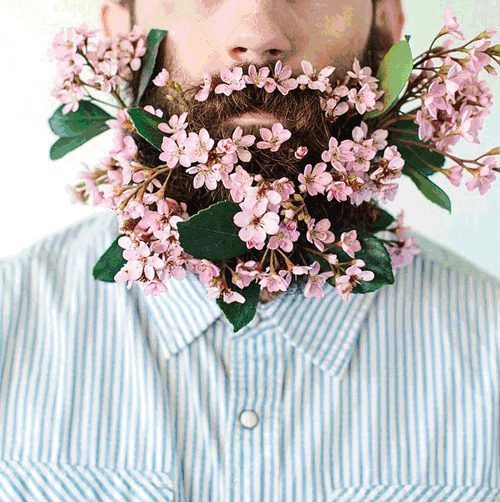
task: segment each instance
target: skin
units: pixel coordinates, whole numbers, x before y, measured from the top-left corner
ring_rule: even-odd
[[[204,67],[211,73],[217,73],[222,68],[244,63],[253,63],[259,66],[272,64],[278,59],[291,66],[295,73],[301,71],[300,63],[304,59],[309,60],[317,69],[332,64],[338,68],[337,75],[352,64],[354,57],[361,58],[364,53],[369,36],[372,23],[388,32],[395,42],[399,40],[404,22],[400,0],[378,0],[375,13],[370,0],[135,0],[135,20],[146,32],[153,28],[160,28],[168,30],[167,42],[164,46],[163,62],[177,82],[190,84],[201,82]],[[106,35],[129,31],[130,14],[127,6],[107,0],[101,6],[101,28]]]

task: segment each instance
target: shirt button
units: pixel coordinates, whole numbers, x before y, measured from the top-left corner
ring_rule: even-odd
[[[253,429],[258,423],[259,422],[259,418],[257,414],[254,410],[248,409],[242,411],[239,416],[239,420],[242,427],[249,429]]]

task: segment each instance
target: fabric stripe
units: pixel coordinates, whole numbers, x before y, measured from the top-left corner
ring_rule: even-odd
[[[429,258],[425,252],[409,267],[397,272],[395,284],[374,294],[354,296],[347,305],[329,288],[321,300],[304,298],[300,288],[258,308],[257,320],[235,334],[195,277],[171,283],[169,295],[145,296],[139,288],[93,281],[91,267],[119,233],[114,215],[98,214],[38,242],[15,257],[0,262],[0,500],[13,501],[154,501],[158,500],[238,502],[371,501],[500,501],[499,282]],[[259,423],[251,430],[238,418],[244,409],[257,413]]]

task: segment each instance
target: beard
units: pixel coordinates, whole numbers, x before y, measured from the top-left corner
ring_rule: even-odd
[[[329,121],[321,107],[318,91],[308,89],[290,91],[286,96],[278,92],[269,93],[255,86],[249,86],[228,96],[211,93],[205,102],[195,101],[194,96],[201,86],[194,85],[183,89],[184,102],[182,106],[177,101],[170,101],[167,97],[170,92],[167,88],[151,86],[141,100],[140,106],[150,105],[162,111],[166,122],[171,115],[187,112],[188,132],[205,128],[215,141],[231,137],[236,126],[234,120],[246,113],[262,113],[271,114],[293,134],[276,152],[251,148],[252,160],[241,165],[251,174],[259,174],[269,182],[285,177],[296,183],[298,175],[303,172],[306,165],[322,162],[321,155],[327,148],[332,135],[340,141],[351,137],[352,129],[360,122],[345,119],[334,122]],[[186,173],[184,168],[178,167],[171,172],[165,196],[186,204],[188,213],[192,215],[218,202],[230,199],[230,192],[219,182],[215,190],[209,190],[204,186],[199,189],[193,188],[193,175]],[[327,201],[325,197],[308,197],[308,210],[311,216],[317,220],[329,218],[333,231],[349,227],[364,228],[373,218],[374,204],[365,202],[357,207],[348,202]],[[160,166],[159,151],[135,134],[138,151],[138,162],[149,167]],[[244,134],[253,134],[259,139],[259,126],[242,126]],[[295,152],[299,146],[306,146],[309,151],[303,160],[296,157]],[[212,80],[212,88],[222,82],[216,75]],[[248,65],[241,65],[244,72],[248,74]]]

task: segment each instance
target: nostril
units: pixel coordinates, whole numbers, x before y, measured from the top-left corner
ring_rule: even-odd
[[[281,50],[277,49],[271,49],[268,51],[271,56],[279,56],[281,54]]]
[[[236,47],[232,49],[233,54],[241,54],[247,52],[247,48],[243,47]]]

